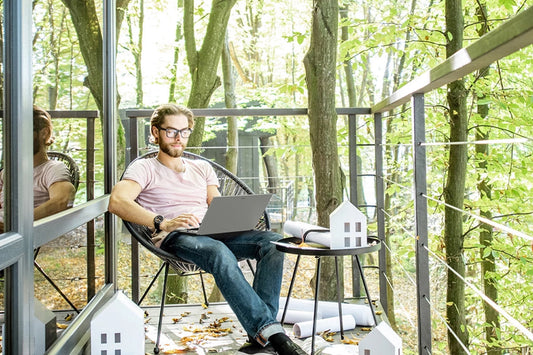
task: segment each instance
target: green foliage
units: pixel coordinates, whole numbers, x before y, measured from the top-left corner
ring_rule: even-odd
[[[474,74],[465,78],[469,94],[469,141],[474,141],[476,129],[488,135],[491,140],[508,140],[504,143],[490,143],[488,154],[476,153],[474,145],[469,145],[465,205],[465,211],[474,215],[487,210],[495,222],[530,235],[533,222],[533,184],[531,167],[533,127],[533,49],[528,47],[490,66],[490,73],[482,79]],[[339,44],[337,106],[346,102],[346,82],[341,61],[350,58],[357,99],[361,106],[371,106],[444,59],[447,35],[444,31],[444,2],[420,3],[396,2],[348,3],[348,17],[339,24],[348,30],[348,39]],[[282,1],[270,2],[248,0],[236,3],[228,34],[238,72],[235,94],[239,103],[260,102],[263,107],[307,107],[306,84],[302,59],[309,42],[311,5],[307,2]],[[47,108],[52,104],[48,92],[57,92],[57,103],[54,108],[78,110],[96,109],[96,105],[84,83],[87,73],[73,25],[60,0],[34,1],[34,98],[36,103]],[[464,217],[465,257],[469,271],[466,279],[481,290],[483,280],[491,280],[497,285],[500,305],[514,317],[531,329],[533,259],[529,241],[492,227],[493,243],[486,247],[479,242],[481,222],[465,213]],[[395,259],[394,275],[412,277],[415,270],[415,237],[414,224],[411,107],[406,105],[384,116],[386,196],[391,200],[387,212],[387,229]],[[152,108],[166,100],[170,76],[176,75],[175,97],[179,104],[187,101],[191,81],[182,41],[175,41],[176,24],[184,15],[174,0],[146,1],[145,41],[143,55],[145,107]],[[439,143],[448,143],[449,121],[445,87],[426,94],[426,141],[436,144],[426,146],[430,250],[442,259],[446,248],[442,240],[444,225],[443,188],[447,178],[449,145]],[[263,130],[276,133],[270,153],[277,157],[285,183],[292,182],[302,203],[312,200],[314,187],[307,116],[290,117],[244,118],[238,121],[242,131]],[[69,152],[79,164],[82,177],[75,204],[85,201],[85,172],[86,126],[84,120],[54,120],[56,141],[51,149]],[[119,37],[117,52],[117,76],[122,108],[135,106],[134,84],[135,72],[127,36],[123,30]],[[487,345],[482,333],[487,325],[483,317],[482,301],[470,291],[467,297],[468,325],[472,338],[472,353],[482,353]],[[512,0],[502,0],[487,3],[489,25],[494,28],[521,8],[532,5],[531,0],[518,4]],[[434,311],[439,313],[445,302],[445,269],[440,260],[431,255],[431,268]],[[531,343],[505,321],[501,323],[501,347],[517,348]],[[465,5],[465,47],[478,37],[479,24],[473,2]],[[339,117],[337,130],[341,167],[348,172],[348,127],[346,117]],[[96,196],[103,194],[103,158],[101,123],[97,120],[96,149]],[[358,144],[372,144],[374,140],[373,116],[357,117]],[[435,334],[434,351],[446,353],[445,330],[439,317],[433,316]],[[195,9],[199,39],[205,30],[209,11],[209,2],[200,2]],[[374,148],[360,147],[358,152],[362,159],[363,173],[374,172]],[[206,140],[227,127],[223,120],[207,119]],[[491,256],[496,260],[496,271],[479,276],[480,259]],[[481,180],[491,185],[491,197],[481,194],[478,190]],[[224,102],[224,92],[220,88],[213,93],[211,103]],[[488,118],[477,115],[477,105],[490,105]],[[128,12],[138,13],[138,2],[132,1]],[[180,53],[176,67],[172,65],[175,48]],[[313,222],[311,213],[300,218]],[[478,166],[481,161],[487,165],[482,171]],[[370,231],[375,232],[375,224],[370,224]]]

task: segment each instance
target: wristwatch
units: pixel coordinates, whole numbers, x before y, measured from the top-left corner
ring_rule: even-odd
[[[156,215],[153,220],[155,232],[157,233],[161,232],[161,230],[160,226],[164,219],[165,218],[161,215]]]

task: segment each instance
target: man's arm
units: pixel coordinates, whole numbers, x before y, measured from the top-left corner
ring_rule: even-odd
[[[209,206],[214,197],[219,196],[221,195],[216,185],[208,185],[207,188],[207,203]]]
[[[124,220],[141,225],[147,226],[153,229],[153,220],[156,214],[145,209],[136,202],[135,200],[142,190],[140,185],[136,181],[126,179],[119,182],[113,187],[110,197],[108,208],[109,211]]]
[[[74,200],[75,195],[76,191],[74,187],[71,182],[67,181],[59,181],[52,184],[48,190],[50,199],[44,203],[40,205],[34,209],[34,221],[51,215],[64,210],[71,207]]]

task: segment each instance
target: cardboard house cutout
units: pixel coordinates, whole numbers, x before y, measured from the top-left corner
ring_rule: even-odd
[[[47,349],[52,345],[57,338],[57,330],[56,317],[54,313],[46,308],[38,299],[34,298],[34,317],[33,321],[34,333],[34,341],[35,339],[34,348],[35,354],[44,354]]]
[[[330,215],[330,219],[331,249],[337,249],[362,247],[367,245],[367,220],[365,215],[351,203],[348,201],[343,201]]]
[[[142,309],[121,292],[119,291],[94,315],[91,321],[91,354],[96,355],[114,355],[119,354],[126,355],[145,355],[145,349],[144,317]]]
[[[402,355],[402,340],[386,322],[382,322],[377,326],[366,336],[358,343],[359,355]]]

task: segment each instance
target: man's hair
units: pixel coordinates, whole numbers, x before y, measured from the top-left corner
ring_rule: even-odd
[[[38,133],[44,128],[48,128],[50,135],[44,144],[49,147],[54,141],[54,139],[52,136],[53,128],[50,114],[45,110],[38,106],[33,105],[33,128],[34,132]]]
[[[169,103],[160,106],[156,108],[151,117],[151,126],[160,127],[163,123],[166,116],[171,115],[183,115],[187,117],[188,121],[188,127],[193,129],[194,123],[194,115],[191,110],[185,107],[173,103]]]

